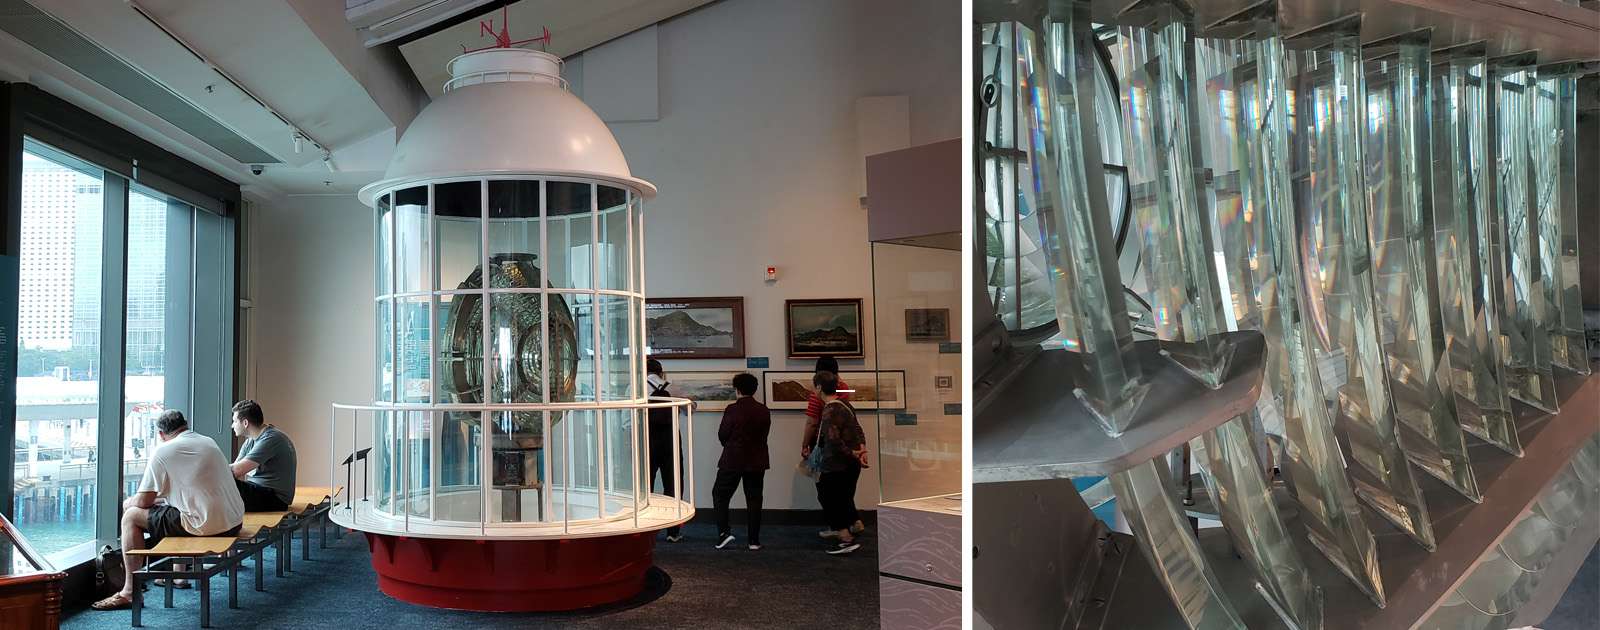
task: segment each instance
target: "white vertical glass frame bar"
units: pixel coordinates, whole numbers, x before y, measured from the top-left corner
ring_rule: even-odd
[[[424,213],[425,228],[427,236],[426,260],[430,261],[423,276],[428,295],[426,306],[428,313],[428,400],[430,404],[438,404],[437,364],[438,350],[438,333],[436,300],[438,293],[438,262],[436,254],[438,250],[436,227],[436,209],[435,184],[428,184],[428,203]],[[441,452],[440,440],[443,414],[429,411],[428,415],[429,455],[429,518],[439,519],[438,504]]]
[[[672,437],[671,441],[673,466],[669,473],[671,477],[670,482],[674,488],[675,507],[677,517],[682,517],[683,494],[681,468],[681,453],[679,407],[672,406]],[[663,480],[664,487],[669,481]]]
[[[540,196],[538,217],[539,225],[539,252],[544,258],[539,280],[540,319],[541,399],[544,404],[551,403],[551,393],[549,341],[549,300],[550,276],[552,264],[548,249],[548,180],[539,179]],[[542,460],[541,501],[545,518],[553,514],[553,495],[552,491],[553,473],[552,450],[548,448],[551,442],[552,428],[552,414],[548,411],[542,411],[541,445],[544,449]]]
[[[600,226],[601,218],[598,212],[598,184],[590,183],[590,218],[591,232],[589,248],[590,254],[590,264],[591,304],[591,322],[593,346],[594,401],[597,405],[606,399],[605,392],[606,361],[602,359],[603,351],[602,347],[603,303],[599,291],[601,287],[599,267],[600,259],[599,253],[601,232]],[[597,438],[594,461],[597,513],[603,519],[605,500],[605,453],[606,449],[605,412],[597,407],[593,412]]]
[[[481,309],[481,343],[483,359],[480,399],[487,405],[490,400],[492,365],[492,338],[491,315],[492,307],[489,232],[489,203],[488,180],[480,178],[480,259],[481,279],[479,288]],[[497,413],[486,408],[480,419],[480,481],[482,509],[480,526],[486,534],[488,523],[493,520],[492,511],[494,489],[492,448],[495,428],[499,420]]]

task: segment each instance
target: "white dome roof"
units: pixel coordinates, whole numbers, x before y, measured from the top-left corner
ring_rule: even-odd
[[[372,206],[374,197],[387,190],[449,178],[495,175],[565,176],[599,180],[633,190],[647,198],[655,197],[656,189],[651,183],[632,177],[624,155],[604,122],[578,98],[566,90],[558,74],[559,59],[543,52],[504,48],[469,53],[456,58],[450,65],[454,75],[444,95],[427,106],[409,126],[397,144],[383,179],[360,189],[358,199]]]

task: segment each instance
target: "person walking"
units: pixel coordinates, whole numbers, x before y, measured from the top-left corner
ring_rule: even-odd
[[[819,501],[822,506],[830,537],[839,539],[828,547],[827,553],[834,555],[850,554],[860,548],[855,529],[860,523],[854,499],[861,470],[868,466],[864,432],[850,404],[838,397],[838,380],[834,373],[820,370],[813,378],[814,390],[823,403],[815,445],[821,452],[817,460]]]
[[[817,441],[819,424],[824,403],[814,389],[808,395],[806,414],[807,422],[802,441],[801,458],[804,462],[810,457],[812,449]],[[827,372],[833,374],[836,384],[836,398],[849,402],[851,390],[849,386],[838,374],[840,368],[836,359],[830,356],[818,357],[813,374]],[[849,528],[852,534],[862,534],[865,530],[865,525],[858,519]],[[826,529],[819,532],[819,536],[826,538],[836,538],[836,530]],[[822,501],[822,486],[818,482],[817,487],[819,505]]]
[[[732,384],[738,395],[737,400],[725,409],[718,431],[718,438],[723,447],[712,492],[718,528],[717,549],[725,548],[734,542],[729,517],[729,506],[734,492],[742,483],[747,506],[747,541],[749,550],[759,550],[764,474],[770,465],[767,441],[771,425],[770,409],[753,397],[758,388],[758,380],[750,373],[740,373],[733,378]]]

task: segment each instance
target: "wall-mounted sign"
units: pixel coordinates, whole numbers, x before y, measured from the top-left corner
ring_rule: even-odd
[[[747,357],[746,366],[749,369],[765,369],[770,367],[769,357],[761,356],[759,357]]]

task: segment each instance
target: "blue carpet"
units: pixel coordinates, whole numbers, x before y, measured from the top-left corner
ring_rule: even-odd
[[[674,545],[658,538],[655,566],[645,592],[635,600],[598,610],[556,614],[499,614],[446,611],[395,601],[379,592],[363,537],[354,534],[335,541],[330,530],[329,549],[312,549],[312,561],[301,560],[297,542],[292,572],[281,579],[272,576],[270,551],[264,592],[253,591],[253,570],[247,562],[240,576],[240,610],[227,609],[227,580],[215,579],[212,585],[212,626],[219,628],[387,628],[395,630],[442,628],[823,628],[838,630],[878,627],[877,550],[872,533],[862,538],[864,546],[850,556],[836,557],[825,554],[815,526],[780,526],[763,528],[764,549],[748,551],[741,536],[734,549],[713,549],[714,526],[695,524],[685,527],[686,541]],[[198,599],[193,590],[178,590],[173,609],[162,608],[160,589],[150,589],[142,622],[149,628],[193,628],[198,626]],[[61,627],[68,630],[126,629],[130,621],[129,611],[101,612],[86,609],[68,612]]]
[[[1560,601],[1547,619],[1540,627],[1546,630],[1593,630],[1600,627],[1600,547],[1591,550],[1587,558]]]

